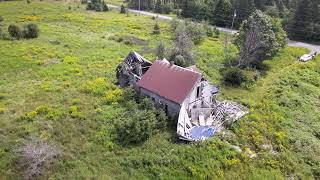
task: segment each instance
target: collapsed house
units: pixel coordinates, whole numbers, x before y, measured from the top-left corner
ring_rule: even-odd
[[[195,66],[184,68],[176,65],[172,62],[170,62],[165,59],[156,61],[152,63],[144,58],[136,52],[131,52],[118,67],[117,72],[118,83],[121,87],[130,86],[134,88],[139,93],[152,99],[156,108],[162,108],[168,116],[173,118],[178,119],[177,128],[177,133],[182,140],[194,141],[203,140],[213,136],[216,132],[220,131],[225,123],[229,123],[235,121],[245,115],[246,111],[241,107],[234,103],[228,102],[220,102],[216,99],[219,89],[208,82],[202,75]]]

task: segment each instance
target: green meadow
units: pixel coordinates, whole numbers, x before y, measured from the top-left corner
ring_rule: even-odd
[[[24,40],[0,40],[0,179],[21,179],[23,172],[18,164],[18,158],[16,150],[27,137],[37,137],[47,141],[56,143],[63,149],[63,156],[49,168],[45,169],[40,179],[226,179],[283,179],[287,178],[302,179],[320,179],[320,58],[304,64],[296,60],[308,50],[300,48],[287,47],[274,58],[265,61],[266,68],[252,84],[238,88],[225,86],[222,82],[224,57],[223,34],[216,38],[208,38],[194,49],[197,65],[210,82],[220,87],[219,99],[226,99],[236,101],[250,108],[250,113],[229,129],[204,142],[194,143],[186,143],[178,140],[175,134],[174,122],[164,131],[160,132],[141,144],[125,146],[115,140],[113,122],[129,110],[117,102],[125,94],[116,85],[116,67],[130,51],[135,50],[151,61],[155,59],[155,47],[159,41],[164,41],[169,48],[175,41],[168,22],[132,14],[121,14],[115,10],[108,12],[94,12],[85,10],[85,6],[78,3],[59,1],[32,1],[29,5],[24,1],[0,2],[0,14],[4,19],[2,28],[5,32],[10,24],[23,25],[30,22],[37,24],[40,30],[40,35],[37,39]],[[161,35],[152,34],[153,27],[157,20],[161,29]],[[230,145],[238,146],[243,150],[239,153]],[[236,56],[237,48],[231,47],[232,56]]]

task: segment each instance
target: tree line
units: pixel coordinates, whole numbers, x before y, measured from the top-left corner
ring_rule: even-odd
[[[255,10],[259,10],[272,17],[281,19],[282,26],[287,31],[290,38],[293,39],[320,42],[320,13],[319,8],[320,4],[320,0],[140,0],[140,7],[139,4],[139,0],[128,0],[128,4],[129,8],[158,12],[156,13],[174,13],[183,18],[189,18],[198,21],[207,21],[212,25],[231,28],[232,24],[234,28],[240,28],[241,23],[249,17]]]

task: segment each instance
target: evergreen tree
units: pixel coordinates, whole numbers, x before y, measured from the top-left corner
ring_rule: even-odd
[[[238,27],[239,27],[242,22],[243,21],[247,19],[253,12],[255,9],[254,1],[252,0],[238,0],[235,5],[235,8],[237,12],[237,16],[235,22],[235,26]]]
[[[313,20],[312,11],[312,5],[311,0],[302,0],[304,1],[300,1],[296,10],[295,15],[292,21],[292,24],[290,25],[288,30],[289,30],[290,37],[294,39],[306,39],[310,40],[312,37],[313,32],[312,31],[312,18]]]
[[[157,21],[156,24],[154,26],[153,34],[160,34],[160,27]]]
[[[230,22],[232,15],[231,4],[229,0],[219,0],[215,8],[215,10],[213,14],[213,18],[216,26],[224,27],[232,23],[230,23]]]
[[[155,12],[158,13],[162,13],[161,2],[161,0],[157,0],[155,6]]]
[[[123,14],[127,13],[126,12],[125,6],[123,5],[121,5],[120,13]]]

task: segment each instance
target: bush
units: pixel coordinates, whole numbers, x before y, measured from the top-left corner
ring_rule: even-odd
[[[246,82],[246,78],[242,70],[238,68],[230,68],[226,70],[223,78],[225,83],[228,85],[236,86],[240,86],[243,82]]]
[[[172,31],[175,32],[180,23],[181,22],[177,19],[175,18],[170,21],[170,26]]]
[[[23,37],[27,39],[36,38],[39,36],[39,30],[36,24],[31,23],[24,26],[23,34]]]
[[[109,8],[105,2],[103,0],[102,6],[103,4],[103,11],[105,12],[109,11]]]
[[[198,25],[194,23],[188,23],[186,27],[187,29],[187,31],[189,35],[194,43],[196,45],[200,44],[204,39],[205,35],[203,27]]]
[[[182,55],[177,55],[174,60],[175,64],[182,67],[186,67],[191,64],[188,64]]]
[[[123,14],[127,13],[126,12],[125,6],[123,5],[121,5],[120,13]]]
[[[94,4],[90,2],[90,3],[87,4],[86,10],[95,10],[95,5]]]
[[[4,20],[4,19],[1,15],[0,17],[0,22],[3,22]]]
[[[161,8],[162,13],[167,14],[171,13],[173,10],[174,9],[173,4],[169,3],[164,3]]]
[[[25,179],[37,179],[43,172],[43,170],[47,168],[53,164],[62,154],[62,150],[56,145],[37,138],[31,138],[31,139],[24,142],[22,146],[18,149],[17,153],[19,158],[19,162],[21,166],[25,169],[24,176],[25,174]]]
[[[125,40],[124,39],[124,44],[127,45],[133,45],[134,43],[134,41],[130,38]],[[119,39],[121,40],[120,37]]]
[[[157,21],[156,24],[154,26],[153,34],[160,34],[160,27]]]
[[[21,29],[16,25],[12,24],[8,27],[8,31],[10,35],[13,39],[19,39],[23,36],[22,35]]]
[[[219,37],[220,33],[220,32],[215,26],[213,29],[214,33],[214,37],[217,38]]]
[[[214,30],[210,27],[208,23],[204,23],[203,27],[207,37],[213,37],[214,33]]]
[[[143,98],[139,104],[133,100],[133,94],[129,92],[130,96],[124,98],[124,103],[123,107],[126,107],[128,110],[126,114],[122,117],[116,119],[114,123],[115,130],[115,134],[117,134],[117,140],[123,144],[134,144],[143,142],[149,138],[154,134],[164,129],[167,125],[167,117],[162,110],[156,110],[152,101],[148,98]]]

